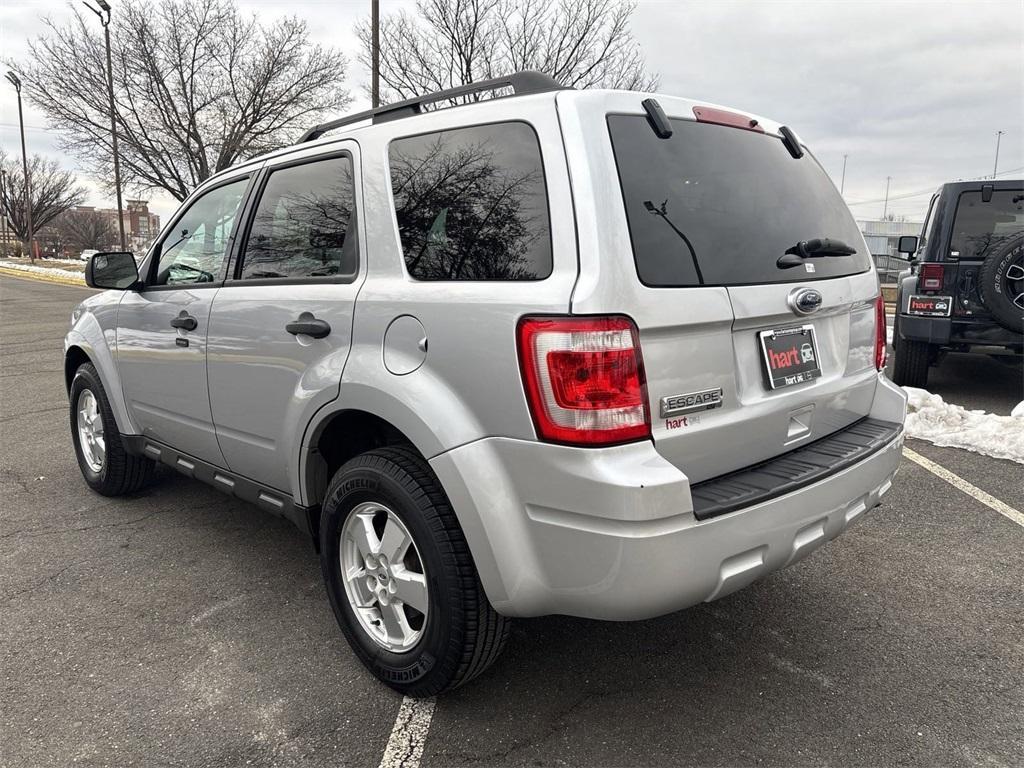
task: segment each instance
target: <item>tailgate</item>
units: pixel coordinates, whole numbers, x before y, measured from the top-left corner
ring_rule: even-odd
[[[704,319],[668,327],[641,327],[641,338],[653,424],[653,435],[657,450],[696,483],[762,461],[846,427],[869,413],[875,389],[874,346],[876,289],[873,274],[858,278],[839,278],[813,284],[823,297],[822,308],[811,316],[798,318],[787,304],[793,285],[746,286],[723,289],[687,289],[716,296],[699,300],[700,307],[713,310]],[[820,375],[800,383],[771,388],[759,335],[762,331],[785,330],[806,326],[812,327]]]
[[[840,195],[814,157],[780,138],[788,132],[761,120],[659,97],[672,131],[655,132],[648,117],[609,110],[606,119],[629,236],[635,292],[618,287],[612,296],[631,304],[606,306],[633,316],[639,328],[651,409],[653,437],[657,451],[697,483],[780,455],[850,425],[869,413],[877,379],[874,358],[877,281],[866,244]],[[766,368],[766,357],[777,363],[773,384]],[[802,292],[816,294],[809,303],[795,301]],[[617,257],[629,264],[629,252]]]

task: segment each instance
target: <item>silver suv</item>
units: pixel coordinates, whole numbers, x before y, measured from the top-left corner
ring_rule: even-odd
[[[508,636],[509,618],[561,614],[612,620],[640,620],[719,598],[803,557],[850,526],[889,490],[900,456],[906,397],[883,376],[886,321],[867,247],[833,183],[791,130],[772,121],[670,96],[564,89],[537,73],[521,73],[316,126],[297,145],[220,172],[189,196],[138,267],[129,254],[96,254],[86,268],[90,286],[112,289],[87,299],[74,312],[65,363],[73,441],[85,482],[102,495],[132,494],[146,484],[157,461],[290,520],[314,538],[333,611],[354,652],[377,678],[408,695],[433,695],[471,680],[495,660]],[[499,97],[441,108],[462,97],[501,89]]]

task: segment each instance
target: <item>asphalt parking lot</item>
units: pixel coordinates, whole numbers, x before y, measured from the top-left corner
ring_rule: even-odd
[[[435,703],[420,765],[963,765],[1024,765],[1024,528],[908,459],[884,503],[848,533],[798,564],[722,600],[647,622],[615,624],[556,617],[516,622],[506,653],[485,676]],[[0,679],[0,766],[128,765],[209,766],[271,765],[378,766],[387,749],[403,699],[372,680],[349,652],[330,611],[311,544],[286,523],[168,471],[137,497],[112,500],[93,495],[81,480],[69,439],[60,345],[72,308],[87,290],[0,277]],[[951,402],[1006,414],[1022,398],[1020,374],[984,358],[962,357],[936,372],[930,388]],[[1024,467],[911,440],[908,446],[1017,510],[1024,510]]]

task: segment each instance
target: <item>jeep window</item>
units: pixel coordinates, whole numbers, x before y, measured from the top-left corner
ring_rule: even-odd
[[[389,150],[391,181],[400,238],[409,275],[418,280],[536,280],[551,275],[552,259],[547,196],[539,144],[532,127],[520,121],[448,130],[395,140]]]
[[[1000,190],[994,192],[990,202],[983,202],[980,191],[962,193],[959,198],[950,243],[950,254],[962,260],[983,260],[989,252],[1010,238],[1024,232],[1024,190]]]
[[[758,132],[673,118],[671,138],[659,139],[644,116],[609,115],[608,122],[638,275],[643,284],[656,287],[681,287],[703,285],[736,285],[815,280],[861,273],[870,269],[870,259],[854,219],[828,176],[809,152],[794,160],[779,138]],[[818,238],[839,239],[858,251],[852,255],[807,258],[804,266],[780,270],[775,261],[799,242]],[[806,265],[813,265],[814,273],[807,272]]]
[[[154,285],[209,283],[218,279],[239,207],[249,182],[246,177],[212,189],[194,201],[173,226],[162,242]]]
[[[356,270],[355,236],[349,237],[349,226],[353,219],[354,197],[351,157],[344,155],[282,168],[271,173],[262,191],[243,250],[240,279],[309,278],[353,275]]]

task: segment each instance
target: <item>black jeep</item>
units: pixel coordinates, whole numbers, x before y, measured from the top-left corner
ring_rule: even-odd
[[[893,380],[900,385],[925,387],[930,365],[937,365],[948,351],[986,353],[1010,365],[1020,365],[1024,351],[1024,180],[953,182],[942,185],[932,198],[920,237],[900,237],[899,252],[911,255],[911,269],[900,274],[893,342],[894,350]]]

